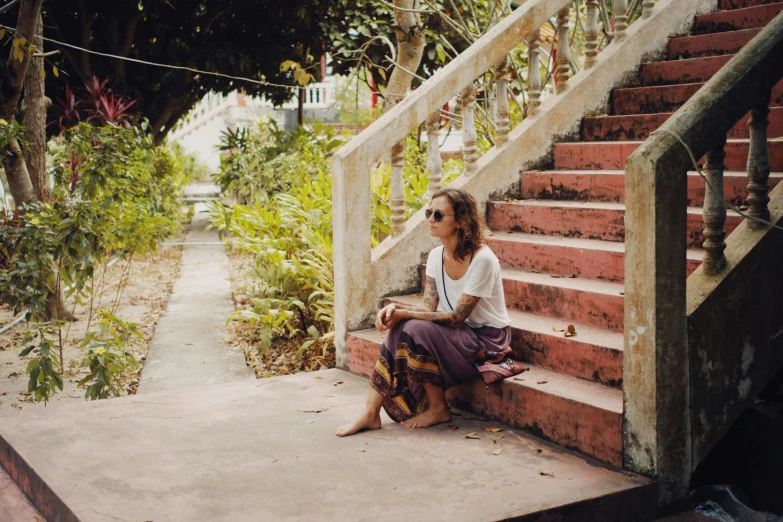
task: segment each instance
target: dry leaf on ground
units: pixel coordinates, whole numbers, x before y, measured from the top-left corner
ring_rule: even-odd
[[[552,326],[552,330],[556,332],[564,332],[565,330],[565,329],[560,327]]]
[[[540,448],[539,447],[536,451],[539,453],[542,453],[543,450]]]
[[[502,452],[504,448],[500,448],[492,452],[494,456],[495,455],[499,455]]]
[[[552,472],[551,472],[542,471],[538,474],[542,476],[547,476],[554,477],[554,473]]]
[[[448,429],[451,430],[456,430],[460,427],[459,426],[455,424],[450,424],[452,425],[448,425]]]
[[[574,325],[570,324],[569,324],[564,334],[565,337],[569,337],[577,335],[576,329],[575,329]]]
[[[503,431],[502,428],[487,426],[486,426],[482,428],[485,431],[495,433],[502,431]]]
[[[360,452],[366,452],[366,450],[362,448],[362,449],[357,450]]]
[[[318,379],[323,379],[323,377],[319,375],[316,375],[315,378]]]
[[[341,384],[344,384],[344,381],[343,380],[339,380],[335,382],[334,381],[334,386],[337,386]]]
[[[477,436],[475,432],[471,432],[465,436],[465,438],[472,439],[479,439],[482,437]]]
[[[545,381],[546,380],[542,381],[537,381],[537,384],[545,384],[549,381]]]
[[[319,409],[297,410],[298,411],[304,413],[319,413],[323,412],[328,411],[329,408],[317,408]]]
[[[619,294],[619,295],[624,296],[625,291],[624,293],[624,291],[620,291]]]
[[[504,435],[503,436],[502,434],[497,437],[492,437],[493,443],[497,443],[499,440],[503,439]]]

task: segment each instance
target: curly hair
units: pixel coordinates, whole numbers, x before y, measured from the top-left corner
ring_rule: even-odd
[[[451,188],[443,188],[435,193],[432,198],[443,196],[448,199],[452,207],[458,228],[458,245],[454,253],[455,258],[460,261],[471,255],[481,246],[485,243],[483,219],[479,213],[476,201],[471,194],[461,189]]]

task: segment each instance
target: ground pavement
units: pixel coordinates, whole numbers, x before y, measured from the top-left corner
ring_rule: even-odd
[[[204,203],[196,203],[194,217],[185,238],[180,277],[174,286],[165,315],[158,323],[141,377],[137,394],[143,394],[170,389],[230,382],[254,378],[254,372],[246,365],[244,353],[241,348],[221,343],[228,335],[224,325],[234,309],[229,278],[229,264],[224,247],[214,230],[204,231],[208,223]],[[189,187],[189,193],[200,194],[209,193],[211,184],[199,184]]]

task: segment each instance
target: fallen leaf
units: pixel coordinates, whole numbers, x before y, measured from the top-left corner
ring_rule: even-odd
[[[549,381],[545,381],[546,380],[542,381],[538,381],[537,384],[545,384]]]
[[[362,448],[357,451],[361,452],[365,452],[367,451],[363,448]]]
[[[329,408],[318,408],[318,409],[298,410],[299,412],[306,413],[319,413],[323,412],[328,411]]]
[[[341,384],[344,384],[344,381],[343,380],[339,380],[335,382],[334,381],[334,386],[337,386]]]
[[[502,428],[486,426],[482,428],[485,431],[495,433],[502,431],[503,431]]]
[[[526,380],[525,379],[520,377],[514,377],[513,380],[522,381]]]
[[[278,459],[276,459],[271,462],[272,463],[274,463],[278,461]]]
[[[553,278],[562,278],[565,276],[554,274],[550,274],[550,277]]]
[[[491,453],[493,453],[493,455],[498,455],[502,452],[504,448],[501,447]]]
[[[309,424],[314,422],[314,420],[309,420],[307,423]]]
[[[21,375],[17,372],[11,372],[13,373],[9,374],[9,378],[18,376]]]
[[[482,437],[477,436],[475,432],[471,432],[465,436],[465,438],[472,439],[479,439]]]
[[[565,333],[564,334],[565,337],[569,337],[577,335],[576,329],[575,329],[574,325],[570,324],[569,324]]]
[[[497,443],[499,440],[503,439],[504,435],[503,436],[502,434],[497,437],[492,437],[493,443]]]
[[[552,326],[552,330],[556,332],[564,332],[565,330],[564,328],[556,327],[557,326]]]
[[[323,379],[323,377],[319,375],[316,375],[315,378],[318,379]]]
[[[547,476],[554,477],[554,474],[555,473],[542,471],[538,474],[542,476]]]
[[[538,448],[537,451],[538,453],[542,453],[542,449],[540,448]]]
[[[460,427],[458,425],[454,424],[450,424],[449,426],[448,424],[448,429],[454,431],[452,430],[456,430]]]
[[[624,296],[624,291],[621,291],[620,290],[619,295]]]

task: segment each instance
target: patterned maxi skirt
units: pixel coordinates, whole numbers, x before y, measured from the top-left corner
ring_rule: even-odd
[[[517,373],[513,362],[506,357],[510,353],[511,327],[497,328],[487,326],[473,329],[464,324],[456,329],[421,320],[412,319],[399,322],[387,335],[370,380],[372,387],[384,397],[384,409],[393,420],[400,422],[412,418],[428,408],[424,385],[429,384],[447,389],[458,384],[471,381],[483,376],[488,382]]]

